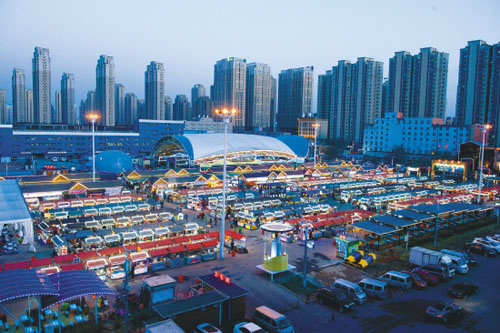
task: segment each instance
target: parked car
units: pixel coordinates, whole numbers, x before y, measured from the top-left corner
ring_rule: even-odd
[[[427,286],[427,282],[423,279],[416,273],[412,272],[407,272],[408,276],[409,274],[412,280],[412,284],[413,288],[418,289],[425,289]]]
[[[260,306],[255,309],[255,313],[253,317],[252,321],[256,323],[267,331],[275,333],[293,333],[294,329],[287,317],[280,313],[266,306]]]
[[[438,284],[439,282],[439,278],[426,270],[420,268],[416,268],[411,271],[411,272],[416,274],[417,275],[427,283],[427,285],[432,286],[434,286]]]
[[[326,288],[320,288],[317,292],[316,296],[319,303],[327,305],[336,309],[340,312],[349,311],[353,310],[355,307],[355,303],[348,299],[344,292],[342,290],[325,287]]]
[[[473,241],[473,243],[478,243],[489,247],[495,250],[497,254],[500,254],[500,242],[489,240],[482,238],[475,238]]]
[[[459,306],[452,303],[438,302],[428,307],[426,310],[427,315],[433,318],[446,322],[451,319],[460,317],[459,316],[463,313],[463,309]]]
[[[468,243],[464,245],[464,248],[469,252],[478,254],[482,255],[486,257],[489,256],[493,257],[497,254],[495,250],[492,248],[483,244],[479,243]]]
[[[437,277],[439,281],[447,281],[449,277],[447,268],[441,266],[429,264],[421,267],[420,268]]]
[[[239,323],[234,326],[233,333],[266,333],[264,332],[266,331],[256,324],[251,322],[243,322]]]
[[[462,298],[467,297],[473,295],[477,293],[478,287],[476,284],[472,283],[464,282],[460,282],[462,283],[455,283],[452,287],[448,289],[448,294],[453,297],[458,298]]]
[[[223,332],[216,327],[209,323],[203,323],[198,325],[197,324],[195,332],[200,333],[221,333]]]

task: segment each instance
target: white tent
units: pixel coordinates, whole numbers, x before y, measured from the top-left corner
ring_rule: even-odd
[[[36,251],[34,244],[33,222],[27,205],[18,184],[16,180],[4,180],[0,181],[0,225],[7,224],[14,224],[17,230],[21,230],[18,234],[23,234],[24,238],[23,239],[25,244],[29,243],[31,251]]]

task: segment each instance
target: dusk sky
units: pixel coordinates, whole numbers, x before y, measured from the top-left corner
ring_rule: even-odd
[[[26,71],[26,88],[32,88],[31,62],[35,45],[50,48],[52,71],[52,99],[59,88],[62,72],[74,73],[75,77],[77,107],[88,90],[95,89],[95,67],[100,54],[112,55],[115,59],[116,83],[124,84],[127,92],[133,92],[140,98],[144,98],[144,72],[148,63],[153,60],[164,62],[166,69],[166,94],[173,98],[178,94],[186,94],[190,99],[190,87],[201,82],[208,90],[213,81],[213,65],[219,59],[232,56],[246,58],[248,62],[261,62],[269,64],[275,78],[282,69],[312,65],[315,69],[314,89],[317,90],[317,75],[322,74],[339,60],[346,59],[353,61],[364,55],[384,62],[384,72],[387,77],[389,59],[396,51],[405,50],[415,54],[422,47],[432,46],[450,55],[448,78],[447,115],[454,115],[458,73],[459,50],[471,40],[481,39],[491,44],[500,42],[500,0],[448,0],[390,1],[386,0],[346,1],[292,1],[251,1],[185,0],[167,1],[87,0],[83,1],[53,0],[0,0],[0,88],[6,88],[9,105],[12,99],[11,88],[12,68],[17,67]]]

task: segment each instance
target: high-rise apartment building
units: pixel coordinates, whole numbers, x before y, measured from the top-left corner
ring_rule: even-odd
[[[363,140],[363,134],[365,127],[373,123],[374,119],[381,116],[382,104],[383,63],[367,57],[361,57],[353,64],[346,60],[339,61],[337,66],[334,66],[318,79],[318,108],[317,117],[321,119],[328,119],[329,123],[328,134],[329,138],[351,143],[362,144]]]
[[[52,122],[51,111],[51,61],[49,53],[49,49],[40,47],[35,47],[33,60],[32,61],[33,85],[34,113],[34,122],[38,124],[49,124]]]
[[[213,100],[213,109],[219,109],[226,108],[231,109],[235,108],[239,112],[231,119],[235,130],[241,130],[245,128],[245,121],[246,117],[245,108],[246,78],[246,59],[231,57],[217,61],[214,67],[214,80],[212,100]]]
[[[387,113],[389,112],[389,82],[388,78],[384,78],[384,80],[382,86],[382,109],[381,111],[382,117]]]
[[[6,94],[6,90],[4,89],[0,89],[0,124],[6,124],[7,122],[7,113]]]
[[[500,147],[500,43],[492,45],[492,56],[491,65],[490,86],[489,98],[488,117],[488,121],[493,127],[489,135],[490,135],[489,142],[491,143],[490,146],[496,147]]]
[[[210,98],[206,96],[206,91],[205,87],[201,84],[195,84],[191,90],[191,99],[192,119],[198,119],[203,117],[207,117],[209,115],[210,105]]]
[[[388,103],[386,112],[395,112],[402,113],[404,117],[423,118],[421,117],[445,118],[446,104],[447,74],[448,70],[448,53],[439,52],[434,48],[428,47],[420,49],[420,53],[412,56],[409,52],[405,51],[396,52],[394,56],[389,60]]]
[[[27,118],[25,106],[25,77],[23,69],[14,68],[12,76],[12,102],[13,124],[22,123],[27,123]]]
[[[115,84],[115,124],[119,124],[122,125],[126,124],[125,105],[125,88],[123,84]]]
[[[206,92],[205,87],[201,84],[196,84],[192,87],[191,92],[191,102],[193,106],[195,105],[199,97],[200,98],[206,96]]]
[[[271,76],[271,87],[270,108],[270,131],[273,132],[276,130],[277,126],[276,122],[277,102],[277,79]]]
[[[74,75],[70,73],[63,73],[61,80],[61,93],[62,115],[62,124],[75,125],[77,124],[77,118],[75,110],[74,112],[75,98],[75,90]]]
[[[172,100],[170,96],[165,96],[164,99],[165,109],[166,119],[169,120],[173,120],[173,104]]]
[[[278,130],[284,132],[289,132],[296,135],[298,131],[298,118],[309,117],[312,115],[313,76],[313,66],[298,68],[284,70],[279,74],[278,89],[278,112],[277,116]]]
[[[145,74],[145,98],[147,113],[147,119],[162,120],[166,120],[164,99],[165,91],[165,71],[164,64],[160,62],[152,61],[147,67]]]
[[[25,92],[25,104],[26,122],[29,123],[33,123],[34,115],[34,109],[33,90],[31,89],[26,89]]]
[[[246,117],[245,121],[247,130],[262,129],[269,130],[270,126],[270,117],[271,81],[271,70],[269,65],[255,62],[247,64],[246,69],[246,103],[245,107]]]
[[[173,107],[173,120],[191,120],[191,116],[190,107],[188,99],[186,95],[177,95],[174,102]]]
[[[390,58],[389,62],[388,99],[388,103],[387,108],[388,112],[397,112],[402,113],[406,118],[411,116],[413,73],[414,75],[413,61],[413,57],[409,52],[403,51],[395,53],[394,57]]]
[[[449,54],[442,52],[438,52],[434,47],[420,48],[420,53],[414,57],[413,69],[414,67],[412,94],[412,102],[411,111],[412,117],[421,118],[425,117],[438,118],[445,118],[446,106],[446,93],[447,85],[448,63]]]
[[[96,89],[95,94],[96,110],[100,115],[100,124],[104,126],[113,127],[115,126],[115,73],[114,58],[111,56],[101,55],[96,66]]]
[[[62,108],[62,96],[61,91],[57,90],[55,93],[55,112],[53,116],[53,120],[52,123],[61,124],[63,123]]]
[[[138,116],[138,105],[137,96],[133,93],[127,93],[125,97],[125,124],[129,125],[133,125],[137,122],[138,122],[139,117]]]

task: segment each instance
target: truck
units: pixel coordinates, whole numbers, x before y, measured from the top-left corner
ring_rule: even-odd
[[[433,265],[441,267],[445,269],[447,277],[451,277],[455,275],[455,269],[451,259],[449,256],[441,252],[435,251],[420,247],[411,247],[410,252],[409,260],[410,264],[421,267],[428,265]]]

